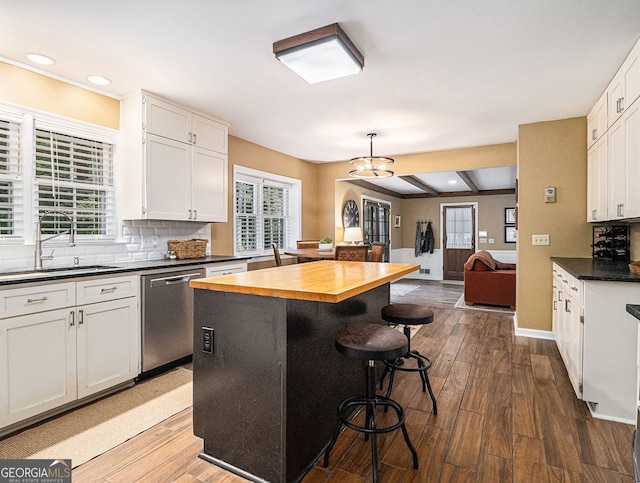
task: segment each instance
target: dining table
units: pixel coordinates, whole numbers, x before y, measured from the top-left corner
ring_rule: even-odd
[[[303,248],[297,249],[288,249],[284,250],[284,254],[292,256],[298,257],[298,259],[317,260],[333,260],[335,257],[335,249],[327,250],[321,250],[317,248]]]

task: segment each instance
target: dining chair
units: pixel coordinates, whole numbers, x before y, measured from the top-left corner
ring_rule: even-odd
[[[319,249],[319,240],[299,240],[295,243],[297,243],[297,249]],[[298,257],[298,263],[304,263],[314,261],[314,259],[305,257]]]
[[[369,259],[370,262],[383,262],[384,253],[386,244],[382,242],[373,242],[371,248]]]
[[[335,248],[335,260],[342,261],[357,261],[366,262],[368,257],[368,247],[365,245],[337,245]]]
[[[279,250],[277,246],[274,244],[272,244],[273,252],[274,252],[275,266],[278,267],[282,265],[282,263]]]
[[[319,248],[319,240],[298,240],[297,243],[297,249]]]

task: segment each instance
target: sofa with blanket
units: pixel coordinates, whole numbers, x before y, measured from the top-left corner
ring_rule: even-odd
[[[464,299],[467,306],[476,303],[511,307],[515,310],[516,298],[516,264],[505,263],[495,260],[489,252],[482,250],[471,255],[464,266]]]

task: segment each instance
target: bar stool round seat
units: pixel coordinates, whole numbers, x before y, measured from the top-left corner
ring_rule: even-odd
[[[395,360],[407,353],[408,343],[405,336],[393,328],[375,323],[355,323],[347,326],[336,335],[335,346],[338,351],[347,357],[367,361],[366,372],[366,395],[348,398],[341,402],[338,409],[338,425],[326,449],[324,459],[324,467],[328,466],[330,453],[343,426],[365,434],[365,440],[371,438],[372,463],[373,482],[378,482],[377,453],[377,446],[376,435],[401,429],[406,443],[412,454],[414,470],[418,468],[418,460],[417,453],[410,440],[404,423],[406,418],[403,408],[395,401],[385,396],[376,395],[375,361]],[[385,411],[390,407],[396,411],[397,421],[387,426],[378,427],[376,420],[376,407],[384,407]],[[365,408],[365,422],[363,426],[359,426],[352,421],[352,416],[363,407]]]
[[[423,392],[429,392],[433,405],[433,413],[437,415],[437,406],[436,399],[433,393],[428,376],[428,370],[432,365],[430,359],[417,351],[411,349],[411,331],[410,326],[425,325],[433,322],[434,316],[434,311],[425,306],[420,304],[402,303],[392,303],[382,308],[381,313],[381,318],[390,324],[399,325],[404,325],[403,332],[406,338],[408,346],[407,352],[398,358],[385,360],[385,370],[380,381],[380,388],[382,388],[385,377],[389,374],[389,384],[387,390],[386,397],[390,397],[392,391],[395,371],[398,370],[408,372],[418,372],[421,378]],[[416,360],[417,366],[410,367],[404,362],[410,359]]]

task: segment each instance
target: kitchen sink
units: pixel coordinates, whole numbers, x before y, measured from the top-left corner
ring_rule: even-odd
[[[58,274],[66,274],[70,275],[77,274],[96,273],[116,268],[116,267],[104,265],[85,265],[83,266],[62,267],[34,270],[27,270],[21,271],[0,273],[0,281],[13,280],[21,280],[33,278],[40,278],[50,276],[54,276]]]

